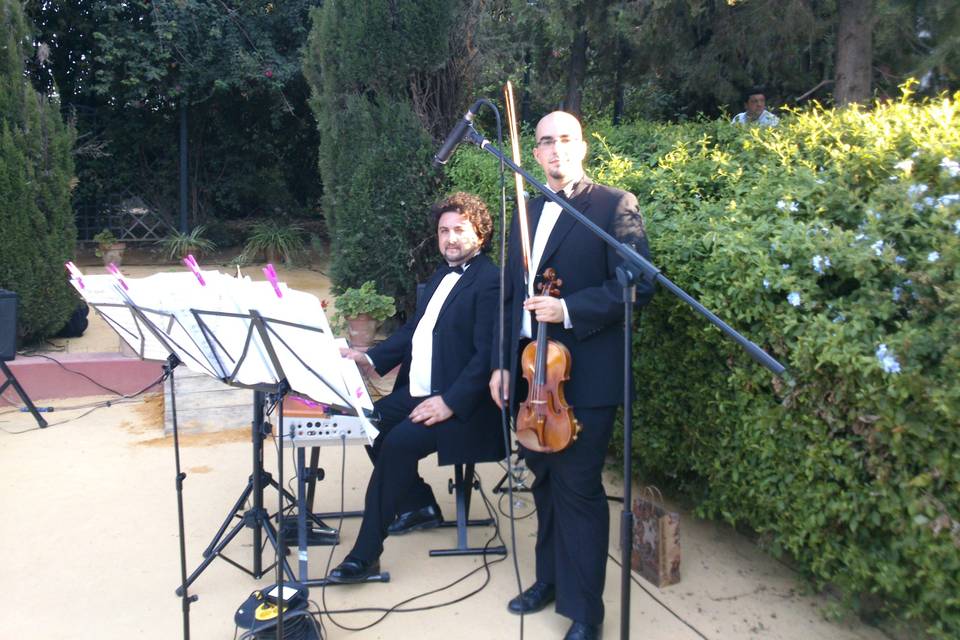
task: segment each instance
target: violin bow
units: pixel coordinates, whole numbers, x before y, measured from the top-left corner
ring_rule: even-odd
[[[518,173],[514,172],[517,197],[517,213],[520,232],[524,279],[528,289],[527,296],[533,296],[533,279],[530,275],[530,238],[529,223],[526,206],[526,201],[523,195],[523,177]],[[508,124],[512,150],[512,159],[517,166],[521,166],[521,159],[519,129],[516,115],[512,83],[508,80],[504,88],[504,92]]]

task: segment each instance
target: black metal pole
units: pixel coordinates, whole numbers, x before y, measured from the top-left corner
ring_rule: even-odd
[[[188,584],[185,543],[185,531],[183,501],[183,482],[186,478],[186,474],[181,471],[177,415],[174,370],[180,363],[177,357],[171,353],[163,367],[165,377],[169,380],[170,390],[172,426],[173,430],[176,478],[176,483],[181,581],[181,592],[183,623],[183,634],[184,640],[189,640],[190,636],[189,616],[191,603],[197,601],[197,596],[188,594]]]
[[[621,640],[629,640],[630,617],[631,568],[633,530],[632,495],[632,410],[633,390],[632,357],[633,309],[636,293],[635,274],[626,266],[617,267],[617,278],[623,288],[624,316],[624,417],[623,423],[624,435],[624,492],[620,523],[621,565]]]
[[[185,97],[181,96],[180,101],[179,140],[179,149],[180,153],[179,172],[180,186],[179,184],[180,198],[180,230],[183,234],[188,232],[188,138],[187,101]]]
[[[277,481],[278,495],[277,524],[277,553],[276,566],[278,597],[278,612],[276,638],[280,639],[284,638],[284,589],[283,560],[285,556],[285,543],[283,531],[284,500],[283,485],[284,474],[283,467],[284,456],[283,447],[284,426],[283,421],[283,400],[285,394],[281,392],[275,395],[278,410],[277,423],[277,429],[279,433]]]
[[[262,566],[262,524],[264,512],[263,499],[263,452],[265,392],[255,390],[253,396],[253,420],[252,427],[253,449],[253,471],[251,476],[253,485],[253,511],[256,515],[252,518],[253,526],[253,576],[259,579],[263,575]]]

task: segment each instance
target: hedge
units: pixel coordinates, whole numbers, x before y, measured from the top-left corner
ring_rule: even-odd
[[[20,3],[7,0],[0,0],[0,288],[16,291],[19,297],[17,334],[25,341],[32,341],[54,334],[62,328],[77,302],[62,265],[74,255],[76,230],[70,203],[70,194],[73,177],[72,149],[75,137],[74,129],[63,122],[57,101],[37,93],[24,75],[25,50],[30,42]]]
[[[791,382],[778,381],[682,303],[662,291],[643,314],[635,341],[639,429],[634,451],[641,475],[667,478],[697,498],[698,512],[758,531],[775,554],[788,553],[817,585],[833,584],[859,611],[919,621],[932,637],[960,636],[960,303],[957,286],[960,247],[960,94],[918,104],[906,88],[900,101],[838,111],[815,107],[786,114],[777,129],[737,128],[722,121],[679,124],[602,125],[589,132],[592,150],[589,170],[596,180],[634,191],[645,214],[654,258],[666,275],[790,368]],[[482,171],[467,170],[482,162],[475,151],[460,151],[452,173],[456,188],[495,194],[495,162]]]

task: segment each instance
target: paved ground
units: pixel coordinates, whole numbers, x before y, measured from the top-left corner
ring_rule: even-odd
[[[162,398],[155,396],[96,410],[64,408],[106,399],[35,400],[56,406],[49,429],[38,430],[29,415],[0,410],[0,502],[4,507],[0,537],[9,553],[1,570],[8,597],[0,638],[41,640],[123,638],[182,638],[181,601],[173,594],[180,578],[172,438],[162,435]],[[854,620],[827,621],[822,614],[834,604],[826,597],[807,594],[799,578],[730,528],[682,513],[683,581],[661,590],[638,578],[631,591],[632,638],[675,640],[744,638],[882,640],[883,634]],[[521,637],[521,619],[506,612],[505,602],[517,592],[514,557],[525,586],[533,577],[534,516],[515,520],[517,554],[489,567],[489,579],[480,558],[429,558],[426,550],[453,544],[454,530],[435,530],[388,540],[381,566],[393,576],[390,583],[311,589],[329,638],[487,639]],[[209,424],[202,433],[186,436],[181,441],[188,565],[191,570],[245,485],[251,469],[250,433],[245,429],[225,431]],[[217,558],[190,589],[200,598],[190,609],[192,638],[234,638],[234,612],[253,590],[274,582],[273,572],[259,581]],[[370,465],[360,447],[323,448],[321,462],[328,475],[318,492],[317,507],[322,510],[359,509]],[[612,559],[607,567],[605,639],[619,638],[620,571]],[[568,623],[550,610],[524,618],[523,638],[561,638]],[[429,458],[421,464],[423,475],[434,485],[446,516],[454,515],[452,498],[443,490],[451,473]],[[83,339],[65,346],[71,350],[114,350],[117,343],[105,328],[94,324]],[[338,563],[347,548],[313,547],[309,554],[311,578],[323,575],[328,562]],[[294,286],[327,295],[327,283],[313,271],[281,274]],[[249,567],[254,554],[249,530],[243,530],[227,549],[228,556]],[[341,614],[343,608],[438,607],[414,612],[395,612],[368,630],[350,631],[376,622],[379,613]],[[480,471],[487,494],[503,473],[498,465],[486,464]],[[352,543],[359,522],[347,519],[341,527],[345,545]],[[531,514],[529,496],[517,495],[517,516]],[[267,441],[266,466],[276,475],[276,448]],[[472,530],[472,542],[481,543],[493,529]],[[510,545],[509,519],[500,514],[502,535]],[[620,506],[611,504],[611,530],[616,532]],[[608,493],[622,496],[622,488],[610,479]],[[406,604],[408,599],[437,589],[441,591]],[[288,481],[291,465],[287,454],[284,481]],[[273,549],[264,552],[267,563],[273,563]],[[609,552],[620,558],[615,538]],[[506,511],[506,498],[493,499]],[[274,492],[268,492],[268,504],[276,504]]]

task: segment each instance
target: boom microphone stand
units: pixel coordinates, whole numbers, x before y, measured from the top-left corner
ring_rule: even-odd
[[[557,204],[591,232],[608,244],[625,261],[617,270],[617,278],[623,288],[625,357],[624,364],[624,456],[625,493],[621,517],[620,541],[622,551],[621,564],[621,640],[629,640],[630,614],[629,606],[633,519],[631,508],[632,495],[632,317],[636,278],[640,275],[651,281],[658,283],[690,306],[743,348],[756,361],[778,376],[783,377],[786,368],[754,343],[743,336],[671,281],[654,265],[639,254],[631,247],[621,242],[597,225],[574,207],[547,188],[476,131],[472,123],[476,105],[474,105],[447,140],[434,160],[443,163],[461,138],[485,150],[522,177],[549,200]]]

